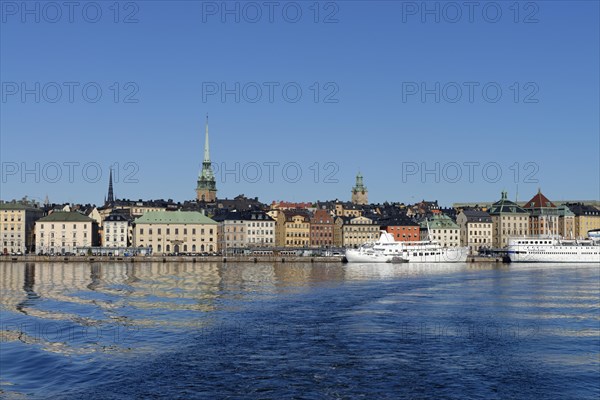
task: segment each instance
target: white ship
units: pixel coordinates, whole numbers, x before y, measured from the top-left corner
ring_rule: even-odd
[[[402,251],[401,242],[396,242],[391,234],[381,230],[381,236],[376,242],[366,243],[355,249],[346,249],[345,256],[347,261],[353,263],[380,263],[391,262],[392,258],[401,256]]]
[[[416,242],[403,242],[403,251],[401,257],[411,263],[419,262],[422,263],[445,263],[466,262],[468,255],[468,247],[442,247],[439,242],[433,241],[418,241]]]
[[[542,262],[565,263],[598,263],[600,266],[600,240],[593,238],[576,240],[572,239],[562,239],[556,236],[541,236],[537,237],[518,237],[509,239],[508,250],[508,255],[511,262]]]
[[[378,241],[365,244],[356,249],[347,249],[345,255],[347,261],[351,263],[358,262],[390,262],[402,260],[414,263],[442,263],[465,262],[468,255],[468,249],[463,247],[442,247],[439,242],[429,240],[425,241],[403,242],[396,242],[391,234],[381,230],[381,235]]]

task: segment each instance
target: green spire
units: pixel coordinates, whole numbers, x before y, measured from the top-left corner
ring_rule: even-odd
[[[205,134],[204,155],[201,172],[197,184],[197,189],[203,189],[216,190],[216,186],[214,174],[212,168],[210,157],[209,144],[208,119],[208,114],[206,117]]]

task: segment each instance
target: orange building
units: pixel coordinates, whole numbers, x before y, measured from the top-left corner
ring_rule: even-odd
[[[393,235],[394,239],[397,241],[416,241],[420,240],[420,226],[407,217],[394,217],[392,218],[384,219],[380,220],[381,229]]]

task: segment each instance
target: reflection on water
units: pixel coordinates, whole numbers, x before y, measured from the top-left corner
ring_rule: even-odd
[[[292,397],[311,392],[314,397],[353,397],[360,394],[394,398],[399,393],[421,397],[542,397],[560,392],[566,397],[591,398],[600,393],[595,377],[600,373],[600,311],[599,274],[596,266],[461,264],[359,264],[337,265],[301,264],[142,263],[128,264],[49,263],[27,264],[0,264],[0,357],[1,365],[0,394],[37,397],[85,394],[100,399],[113,392],[115,397],[190,396],[198,394],[262,397]],[[572,386],[552,386],[567,379],[576,379]],[[209,378],[198,371],[212,371]]]

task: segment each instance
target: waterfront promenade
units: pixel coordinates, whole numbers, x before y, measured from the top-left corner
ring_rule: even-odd
[[[164,256],[160,255],[146,256],[48,256],[31,255],[16,256],[5,255],[0,257],[0,263],[29,262],[64,262],[68,263],[75,262],[102,262],[113,263],[118,262],[129,263],[152,262],[172,263],[187,262],[197,263],[218,262],[228,263],[230,262],[279,263],[324,263],[328,264],[345,262],[345,256],[292,256],[288,255],[282,256],[235,255],[227,256]],[[466,262],[477,262],[500,263],[504,261],[501,257],[491,257],[469,256]]]

